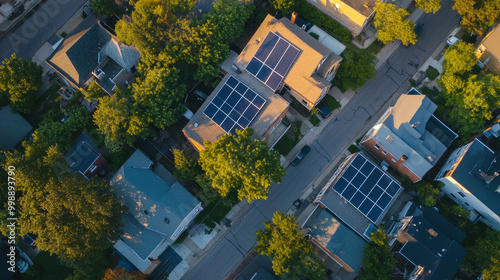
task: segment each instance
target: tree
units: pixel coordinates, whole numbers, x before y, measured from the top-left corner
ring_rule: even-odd
[[[92,102],[94,100],[98,101],[101,98],[105,97],[109,97],[109,94],[102,89],[96,81],[91,81],[93,82],[90,82],[87,88],[84,93],[86,101]]]
[[[491,262],[491,263],[490,267],[483,270],[483,279],[486,280],[496,280],[500,279],[500,255],[499,257],[497,253],[497,256],[493,257],[490,258]]]
[[[173,150],[175,165],[175,170],[176,168],[175,176],[182,180],[186,181],[190,180],[195,181],[198,175],[203,173],[200,166],[195,158],[191,154],[181,150],[175,149]]]
[[[90,0],[90,6],[93,12],[98,15],[103,16],[112,16],[115,14],[116,10],[113,0]]]
[[[344,91],[350,88],[353,90],[356,90],[365,84],[366,82],[374,77],[376,70],[375,72],[374,62],[376,58],[371,54],[364,52],[358,51],[354,49],[347,49],[342,55],[343,59],[340,65],[336,78],[339,84],[339,87]]]
[[[173,124],[185,113],[186,109],[183,103],[184,95],[186,90],[184,85],[178,83],[178,72],[173,68],[154,68],[148,72],[145,79],[138,79],[133,85],[134,111],[139,111],[138,116],[142,119],[144,123],[150,123],[156,127],[163,129]]]
[[[284,279],[308,279],[312,280],[316,279],[321,280],[326,279],[326,270],[323,262],[317,256],[312,244],[298,231],[298,224],[293,215],[286,215],[280,212],[275,212],[273,217],[272,222],[264,222],[265,229],[257,231],[257,244],[254,250],[271,258],[274,272]]]
[[[390,253],[390,249],[387,243],[389,238],[385,235],[385,231],[380,227],[376,232],[374,232],[369,236],[372,240],[365,248],[365,255],[363,261],[363,266],[360,272],[359,279],[362,280],[379,280],[390,279],[392,274],[393,269],[396,262],[393,255]]]
[[[15,152],[8,153],[4,169],[11,165],[16,166],[16,177],[22,181],[17,181],[16,188],[23,193],[19,197],[20,205],[18,222],[20,235],[31,233],[38,234],[37,247],[47,252],[56,254],[62,259],[80,268],[91,268],[104,260],[104,250],[111,247],[113,241],[117,240],[120,233],[121,221],[121,206],[112,194],[108,181],[84,180],[78,174],[68,173],[64,158],[56,146],[48,147],[43,141],[43,137],[35,133],[33,142],[24,142],[25,153]]]
[[[421,182],[415,183],[415,187],[418,194],[424,201],[424,205],[430,207],[435,205],[436,203],[435,196],[439,193],[439,189],[435,187],[430,183],[423,181],[419,181]]]
[[[284,15],[292,13],[294,11],[296,3],[296,1],[292,0],[274,0],[270,2],[273,6],[275,10],[277,10],[281,11]]]
[[[131,146],[137,137],[145,135],[147,132],[147,124],[135,114],[133,108],[130,96],[125,92],[118,89],[112,97],[108,98],[101,98],[99,105],[93,116],[94,122],[98,127],[98,131],[104,135],[106,147],[112,152],[118,152],[127,146]]]
[[[464,259],[463,264],[464,268],[471,273],[478,275],[483,272],[491,279],[498,279],[498,264],[495,268],[495,265],[499,263],[500,257],[500,232],[487,227],[484,237],[475,239],[475,244],[471,248],[467,248],[467,253]]]
[[[253,131],[250,127],[242,131],[237,129],[237,136],[230,134],[223,135],[214,143],[207,141],[204,142],[205,150],[201,151],[199,162],[213,186],[219,193],[223,197],[228,195],[231,190],[235,189],[240,200],[246,199],[250,202],[256,199],[267,199],[267,197],[270,185],[274,183],[280,183],[286,172],[280,164],[280,157],[278,152],[274,150],[270,151],[266,143],[261,141],[252,139]]]
[[[105,273],[104,278],[101,280],[144,280],[146,279],[144,275],[138,271],[133,272],[129,272],[126,268],[122,267],[116,267],[113,269],[108,268]]]
[[[482,34],[487,31],[490,26],[494,25],[496,21],[500,15],[500,2],[496,0],[481,0],[477,1],[471,0],[453,0],[456,2],[452,8],[458,12],[462,17],[461,26],[469,32],[473,32],[478,34]]]
[[[418,8],[424,10],[425,13],[431,13],[435,14],[441,7],[440,2],[442,0],[415,0],[416,6]]]
[[[9,59],[5,59],[0,66],[0,92],[4,92],[8,94],[13,109],[22,113],[30,113],[33,109],[36,98],[36,93],[39,89],[42,83],[43,68],[30,60],[26,60],[17,57],[14,52]]]
[[[446,49],[445,54],[445,60],[443,63],[443,71],[445,75],[451,74],[458,75],[462,77],[466,77],[476,64],[477,60],[474,53],[475,49],[473,45],[463,42],[459,42],[450,47]]]
[[[398,8],[396,5],[377,0],[375,8],[376,13],[374,19],[374,25],[378,32],[378,39],[385,44],[400,39],[403,45],[415,44],[417,42],[414,30],[416,25],[410,20],[405,18],[410,15],[407,10]]]

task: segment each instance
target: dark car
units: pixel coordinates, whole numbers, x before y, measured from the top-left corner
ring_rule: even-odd
[[[91,14],[92,14],[92,10],[91,9],[88,5],[84,5],[82,11],[81,17],[84,18],[85,18]]]
[[[331,110],[324,104],[320,103],[317,107],[319,113],[324,119],[328,118],[331,114]]]
[[[310,146],[306,145],[301,149],[301,150],[295,157],[292,161],[291,164],[294,166],[298,165],[305,156],[311,149]]]

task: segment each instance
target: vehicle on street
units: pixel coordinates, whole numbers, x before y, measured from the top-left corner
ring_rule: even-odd
[[[311,150],[310,146],[306,145],[301,149],[301,150],[294,158],[291,163],[294,166],[298,165],[305,156]]]
[[[454,36],[449,36],[446,41],[446,43],[450,46],[454,45],[456,43],[460,42],[460,39],[459,39]]]
[[[88,17],[91,13],[92,15],[92,11],[91,9],[88,5],[84,5],[82,11],[81,17],[84,18]]]
[[[331,114],[331,110],[324,104],[320,103],[317,107],[319,114],[325,119],[327,119]]]

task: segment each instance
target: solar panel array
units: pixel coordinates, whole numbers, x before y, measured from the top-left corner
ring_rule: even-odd
[[[248,126],[266,103],[266,100],[260,96],[247,86],[232,76],[230,76],[219,90],[216,95],[205,109],[203,113],[227,133],[231,133],[236,136],[236,129],[242,130],[248,127]]]
[[[300,50],[272,31],[269,32],[252,59],[246,67],[246,70],[274,91],[277,91],[290,68],[300,52]]]
[[[371,162],[360,154],[357,154],[352,162],[346,168],[342,175],[332,187],[335,191],[347,200],[370,220],[375,223],[386,209],[394,197],[401,189],[400,185]]]

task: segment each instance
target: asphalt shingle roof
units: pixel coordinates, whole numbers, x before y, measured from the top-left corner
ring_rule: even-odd
[[[10,106],[7,106],[0,110],[0,131],[6,132],[0,138],[0,148],[7,150],[10,150],[26,137],[26,136],[33,128],[19,113],[14,112]]]

